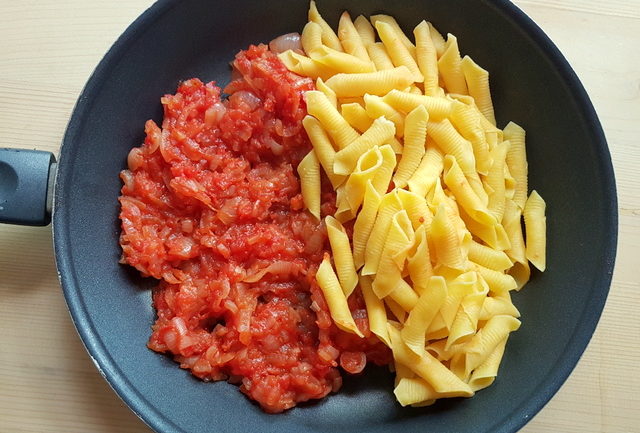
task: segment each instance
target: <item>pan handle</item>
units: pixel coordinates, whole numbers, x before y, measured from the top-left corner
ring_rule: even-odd
[[[49,152],[33,150],[4,148],[0,148],[0,223],[6,223],[36,226],[43,226],[48,225],[51,219],[53,188],[57,164],[54,155]]]

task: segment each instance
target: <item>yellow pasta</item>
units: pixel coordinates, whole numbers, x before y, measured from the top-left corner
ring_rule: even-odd
[[[492,296],[487,296],[484,300],[480,314],[479,320],[484,321],[489,320],[491,317],[499,315],[509,315],[516,318],[520,318],[520,314],[516,307],[513,304],[509,292],[492,294]]]
[[[473,286],[473,292],[465,294],[461,300],[450,330],[445,347],[445,351],[450,350],[453,346],[465,343],[475,334],[483,305],[488,293],[488,288],[483,287],[478,279]]]
[[[341,106],[341,114],[346,121],[354,128],[361,133],[367,130],[372,124],[374,119],[369,118],[363,106],[358,103],[354,102],[344,103]]]
[[[453,34],[448,34],[444,52],[440,57],[438,61],[438,66],[440,74],[444,82],[446,90],[451,93],[468,94],[467,87],[461,64],[462,63],[458,46],[457,39]]]
[[[505,188],[504,167],[506,155],[509,149],[510,141],[505,141],[496,146],[491,153],[493,163],[485,179],[485,184],[488,191],[488,196],[489,200],[488,207],[498,221],[501,221],[504,214],[505,202]]]
[[[358,278],[354,264],[349,239],[345,230],[341,223],[331,216],[326,216],[325,222],[330,243],[333,257],[339,280],[344,293],[347,298],[351,295],[358,282]]]
[[[387,317],[385,309],[384,302],[375,295],[371,286],[371,277],[367,276],[361,276],[359,281],[366,307],[369,326],[369,329],[382,341],[389,347],[391,346],[387,328]]]
[[[468,229],[473,235],[480,239],[492,248],[502,251],[510,249],[510,243],[509,238],[502,224],[499,223],[494,225],[483,225],[477,222],[465,213],[464,209],[460,209],[460,216]]]
[[[442,56],[446,48],[446,42],[444,38],[440,32],[434,27],[432,23],[427,22],[430,32],[431,37],[437,52],[438,58]]]
[[[427,137],[426,144],[427,149],[419,165],[407,182],[409,190],[421,196],[426,196],[442,173],[444,165],[443,162],[443,156],[441,152],[432,142],[430,137]]]
[[[393,172],[396,167],[396,161],[397,161],[395,153],[391,145],[378,146],[382,159],[382,163],[377,170],[372,182],[375,189],[381,195],[387,192]]]
[[[370,58],[373,63],[378,71],[392,69],[396,68],[395,67],[383,43],[377,42],[367,45],[367,51]]]
[[[510,268],[513,264],[506,253],[472,241],[470,245],[468,258],[473,262],[496,271],[504,271]]]
[[[335,155],[335,151],[331,142],[318,120],[311,116],[305,116],[302,122],[306,132],[314,148],[315,153],[327,176],[331,182],[333,187],[336,188],[344,182],[345,176],[335,174],[333,170],[333,166]]]
[[[401,188],[405,187],[408,181],[413,175],[420,164],[425,153],[426,132],[429,115],[425,107],[421,105],[417,107],[408,114],[406,118],[404,138],[404,145],[402,157],[398,165],[398,168],[393,178],[396,187]]]
[[[424,94],[420,87],[417,86],[419,85],[413,84],[407,89],[404,90],[407,91],[410,93],[418,95],[424,95]]]
[[[338,37],[345,52],[365,61],[370,61],[367,51],[363,42],[348,12],[344,11],[340,18],[338,28]]]
[[[341,107],[346,104],[357,104],[363,107],[364,105],[364,100],[362,96],[357,96],[353,97],[343,97],[339,98],[338,103],[341,109]]]
[[[409,284],[400,277],[397,279],[395,284],[387,296],[397,303],[404,311],[409,312],[413,310],[418,301],[418,296]],[[391,275],[396,275],[395,270]],[[379,272],[382,273],[382,270]]]
[[[444,153],[452,155],[456,158],[458,164],[465,175],[477,174],[475,167],[475,159],[472,150],[471,143],[464,139],[455,129],[447,118],[439,122],[429,122],[427,126],[427,133]]]
[[[427,289],[430,280],[433,275],[433,271],[429,249],[426,226],[422,225],[415,230],[415,240],[412,249],[408,252],[407,259],[407,266],[410,278],[413,284],[414,289],[421,297]]]
[[[444,277],[447,282],[448,291],[447,292],[447,296],[440,310],[440,315],[446,328],[450,330],[458,312],[461,301],[468,294],[473,293],[477,286],[478,282],[478,276],[476,272],[471,271],[462,273],[454,277],[446,276]]]
[[[429,327],[426,337],[427,341],[443,340],[443,349],[450,331],[453,319],[452,318],[450,323],[445,322],[445,320],[441,311],[432,322]],[[456,354],[461,345],[454,345],[447,353]],[[459,307],[460,298],[456,298],[457,304],[453,304],[456,308]],[[448,296],[443,305],[443,308],[448,305],[448,300],[450,296]],[[444,278],[449,282],[452,277],[445,276]],[[458,311],[453,309],[454,313],[453,317],[455,318],[455,313]],[[445,358],[438,357],[438,359],[444,360]]]
[[[395,128],[393,123],[383,117],[375,120],[369,129],[343,149],[337,152],[334,161],[334,173],[347,175],[354,169],[358,159],[362,154],[372,147],[382,145],[388,142],[395,134]]]
[[[318,119],[322,125],[324,129],[333,140],[339,150],[345,148],[354,141],[360,137],[360,136],[345,120],[331,103],[324,93],[317,91],[309,91],[305,93],[305,98],[308,113]],[[340,174],[348,174],[346,173],[337,173]]]
[[[546,204],[540,195],[534,189],[527,200],[523,213],[525,223],[526,237],[526,255],[528,260],[540,271],[544,271],[546,267],[546,219],[545,212]]]
[[[283,62],[288,69],[300,75],[306,76],[314,79],[318,78],[327,79],[337,73],[334,70],[308,57],[302,55],[291,50],[286,51],[278,54],[278,58]]]
[[[508,291],[517,289],[517,284],[512,276],[477,264],[475,264],[476,269],[489,286],[491,292],[496,293],[508,292]]]
[[[401,363],[395,360],[393,360],[389,365],[390,371],[395,372],[394,386],[398,386],[401,379],[406,379],[413,378],[417,377],[415,373],[408,367]],[[394,320],[389,320],[387,323],[399,329],[402,327],[398,323],[394,323]]]
[[[505,200],[513,200],[515,193],[515,186],[516,182],[514,177],[512,176],[508,166],[505,159],[504,169],[505,189]],[[509,141],[510,145],[512,143]],[[503,217],[504,219],[504,214]]]
[[[322,40],[323,44],[335,50],[342,51],[342,47],[339,39],[333,30],[329,25],[322,17],[319,12],[316,5],[315,1],[311,0],[310,3],[310,7],[308,13],[308,20],[316,23],[321,26],[322,32]]]
[[[301,183],[301,191],[305,206],[314,217],[319,220],[320,219],[321,191],[320,165],[314,150],[311,150],[302,160],[297,167],[297,171],[300,177]]]
[[[378,297],[382,298],[387,296],[395,290],[397,286],[401,285],[401,271],[405,259],[415,239],[415,235],[406,211],[400,210],[391,217],[389,224],[389,228],[385,237],[384,246],[379,258],[365,254],[365,266],[372,261],[377,261],[376,272],[372,286],[374,291]]]
[[[344,183],[336,189],[336,203],[337,209],[334,216],[340,223],[344,223],[356,217],[356,212],[352,210],[350,205],[348,199],[346,191],[346,186]]]
[[[519,262],[526,262],[526,252],[522,230],[521,221],[522,211],[512,199],[507,199],[505,202],[505,209],[502,222],[503,225],[510,241],[510,248],[505,251],[508,256],[514,261]]]
[[[467,379],[472,371],[484,363],[491,354],[502,341],[507,338],[509,333],[518,329],[520,325],[520,321],[512,316],[503,315],[499,315],[491,318],[487,321],[483,328],[478,331],[467,344],[464,352],[460,352],[453,357],[451,361],[451,370],[460,378]],[[393,346],[393,338],[391,340]]]
[[[466,259],[463,255],[461,247],[461,242],[455,229],[448,217],[445,205],[440,205],[435,215],[431,226],[431,230],[430,234],[435,248],[435,253],[438,262],[445,266],[456,269],[464,269],[466,264]]]
[[[433,320],[427,330],[426,340],[429,341],[444,339],[448,336],[449,329],[446,325],[440,311]]]
[[[401,204],[402,209],[406,210],[412,225],[415,230],[424,225],[426,229],[429,229],[433,220],[433,216],[424,198],[412,192],[402,189],[395,189],[396,192]]]
[[[526,254],[526,249],[522,232],[521,217],[522,213],[521,210],[513,200],[507,200],[505,206],[505,212],[503,218],[503,225],[510,242],[510,248],[504,251],[513,262],[513,266],[509,269],[509,273],[516,281],[518,290],[522,288],[530,278],[530,270]]]
[[[471,242],[472,236],[461,217],[462,208],[458,208],[454,199],[444,192],[438,179],[433,190],[433,196],[427,198],[430,208],[436,210],[442,205],[444,206],[446,217],[449,221],[455,232],[459,242],[460,254],[466,260],[468,252],[469,244]],[[465,270],[465,266],[452,268],[452,269]],[[429,245],[432,246],[433,242]]]
[[[481,125],[485,132],[485,134],[490,151],[500,142],[504,141],[503,136],[503,131],[499,129],[494,125],[480,112],[475,104],[473,104],[473,108],[478,112]]]
[[[515,123],[511,122],[504,128],[504,139],[510,141],[510,146],[506,158],[506,163],[512,176],[514,177],[516,183],[513,199],[520,209],[523,210],[527,199],[528,187],[528,168],[526,156],[525,139],[525,130]]]
[[[451,155],[447,155],[444,159],[444,174],[443,178],[445,183],[452,192],[460,206],[465,209],[466,213],[472,218],[481,224],[488,225],[493,225],[497,223],[496,218],[490,213],[488,208],[483,204],[481,200],[476,194],[470,185],[467,179],[458,165],[455,158]]]
[[[375,188],[371,180],[369,180],[366,186],[362,208],[357,217],[353,229],[353,253],[356,269],[360,269],[364,264],[364,260],[365,250],[369,236],[376,220],[376,215],[382,199],[382,195]]]
[[[447,287],[444,278],[438,276],[434,276],[430,278],[424,291],[420,296],[418,301],[415,306],[410,312],[401,331],[401,337],[404,342],[412,351],[418,355],[422,355],[425,350],[425,338],[427,329],[439,311],[447,296]]]
[[[362,105],[357,103],[346,103],[341,106],[342,114],[345,120],[359,132],[365,132],[373,123],[375,119],[371,119]],[[402,154],[403,146],[395,137],[391,137],[388,142],[396,154]]]
[[[404,115],[396,110],[384,101],[381,97],[373,95],[367,94],[363,97],[365,104],[365,110],[368,116],[373,119],[376,119],[380,117],[384,117],[394,123],[395,130],[395,134],[398,138],[402,138],[404,133]]]
[[[365,46],[375,43],[375,31],[368,19],[361,15],[359,15],[354,21],[354,25],[362,41]]]
[[[391,342],[394,359],[408,367],[433,387],[436,392],[443,393],[450,397],[456,396],[469,397],[473,395],[473,392],[468,385],[457,377],[445,366],[427,352],[420,356],[412,352],[404,343],[401,338],[400,331],[393,326],[388,324],[388,329]]]
[[[493,383],[497,375],[500,363],[503,357],[508,337],[500,342],[482,364],[479,365],[473,372],[469,380],[469,386],[474,392],[487,387]]]
[[[476,164],[476,169],[479,174],[486,175],[492,163],[489,153],[489,149],[485,134],[479,119],[480,115],[474,107],[458,101],[453,104],[453,108],[449,119],[457,131],[467,140],[471,142]]]
[[[383,249],[385,245],[386,236],[388,232],[393,216],[402,209],[402,204],[395,189],[383,197],[380,203],[377,215],[368,240],[365,251],[365,261],[361,273],[363,275],[373,275],[377,272],[378,266]]]
[[[375,67],[373,63],[369,61],[363,60],[357,57],[347,53],[333,49],[323,45],[323,46],[314,49],[308,53],[309,57],[318,62],[338,72],[349,73],[375,72]]]
[[[414,405],[417,403],[429,403],[423,406],[429,405],[434,403],[436,399],[443,397],[442,395],[438,393],[423,379],[419,377],[415,377],[411,378],[401,378],[394,389],[394,394],[398,402],[403,406]]]
[[[322,79],[323,78],[318,78],[316,81],[316,88],[323,93],[324,93],[327,98],[333,106],[337,109],[337,96],[333,89],[326,84]]]
[[[385,306],[386,305],[400,324],[404,323],[407,316],[407,312],[398,304],[394,300],[389,297],[384,299]]]
[[[417,107],[421,105],[425,106],[429,114],[431,120],[436,121],[444,119],[450,115],[452,110],[452,102],[444,98],[422,95],[417,95],[397,90],[393,90],[383,97],[384,101],[396,109],[403,112],[408,113]]]
[[[394,89],[401,89],[406,87],[413,81],[409,71],[406,67],[402,66],[396,68],[374,72],[346,74],[345,73],[337,74],[327,80],[326,85],[330,87],[339,98],[362,96],[366,94],[377,95],[384,95]]]
[[[355,168],[349,177],[345,185],[345,192],[351,209],[355,212],[363,201],[364,196],[367,183],[371,181],[374,188],[381,194],[386,192],[395,164],[396,159],[393,151],[388,144],[383,146],[375,146],[366,152],[359,158]]]
[[[380,14],[371,16],[371,21],[375,27],[377,27],[378,22],[382,22],[390,26],[396,36],[406,48],[415,59],[415,53],[416,47],[406,35],[400,27],[394,17],[387,15]]]
[[[424,78],[424,95],[436,96],[439,86],[438,61],[437,51],[431,36],[428,24],[424,20],[414,29],[414,33],[416,44],[416,58],[418,66]]]
[[[301,36],[301,42],[303,49],[305,53],[309,53],[313,49],[321,47],[323,45],[322,38],[322,27],[318,24],[310,20],[304,27]]]
[[[489,73],[474,62],[469,56],[465,56],[461,62],[461,68],[464,75],[468,90],[468,94],[473,97],[476,105],[485,118],[494,125],[496,124],[493,105],[490,92],[489,79]]]
[[[397,66],[405,65],[411,72],[415,82],[423,82],[424,78],[420,72],[415,60],[409,49],[403,44],[401,39],[398,34],[391,25],[383,21],[377,21],[374,25],[378,32],[378,34],[386,49],[394,65]]]
[[[329,256],[326,254],[316,274],[316,279],[322,291],[328,306],[332,318],[338,327],[344,331],[358,335],[359,337],[363,337],[363,335],[356,325],[347,304],[347,300],[329,260]]]
[[[401,405],[428,406],[440,398],[467,396],[494,383],[509,335],[520,327],[520,313],[511,300],[510,290],[519,290],[531,277],[530,263],[544,271],[546,263],[546,234],[545,203],[534,190],[528,198],[527,166],[524,129],[512,122],[502,130],[496,127],[488,73],[467,56],[461,58],[457,38],[449,33],[446,41],[430,22],[422,21],[414,28],[415,44],[403,33],[395,19],[387,15],[359,16],[353,21],[347,12],[341,14],[336,36],[311,2],[308,22],[302,31],[302,45],[308,57],[290,50],[279,55],[289,70],[316,79],[316,90],[304,92],[308,114],[302,122],[314,149],[297,166],[304,204],[316,218],[320,217],[321,165],[336,193],[336,212],[324,218],[332,254],[326,254],[315,277],[326,299],[332,319],[340,329],[362,336],[348,307],[347,299],[359,283],[371,332],[393,351],[394,362],[389,368],[396,373],[394,393]],[[343,224],[354,218],[351,240]],[[524,215],[526,242],[521,224]],[[375,27],[382,42],[377,43]]]
[[[345,185],[345,193],[351,209],[355,212],[359,207],[363,200],[367,183],[373,180],[378,170],[382,166],[383,160],[379,146],[374,146],[359,157],[354,170],[349,176]]]
[[[449,361],[451,358],[462,350],[464,350],[464,343],[453,345],[447,350],[445,349],[447,338],[435,340],[427,345],[425,349],[429,351],[435,357],[440,361]]]

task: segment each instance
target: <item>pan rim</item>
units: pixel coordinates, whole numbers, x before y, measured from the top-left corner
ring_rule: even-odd
[[[92,100],[101,84],[126,53],[131,42],[179,3],[179,0],[159,0],[138,17],[115,42],[98,65],[87,82],[76,103],[61,146],[54,198],[52,225],[56,265],[58,276],[73,323],[85,347],[96,367],[115,392],[139,418],[155,431],[168,432],[184,432],[180,428],[156,409],[129,381],[98,336],[83,300],[78,294],[80,289],[73,263],[69,225],[70,221],[64,208],[64,194],[70,181],[70,165],[65,163],[76,142],[76,137],[92,104]],[[515,24],[542,52],[545,58],[555,67],[563,82],[570,91],[580,110],[575,114],[583,118],[596,145],[597,161],[607,183],[602,188],[609,193],[609,200],[602,204],[603,214],[608,219],[610,236],[602,251],[604,264],[602,273],[594,285],[600,288],[586,304],[579,320],[580,327],[575,329],[561,357],[550,374],[543,378],[528,399],[492,427],[491,431],[517,431],[533,418],[556,393],[572,372],[591,339],[603,311],[611,283],[615,261],[618,232],[618,214],[615,178],[609,150],[603,130],[594,108],[584,88],[568,62],[556,46],[537,24],[509,0],[483,0],[486,6],[492,8],[505,19]]]

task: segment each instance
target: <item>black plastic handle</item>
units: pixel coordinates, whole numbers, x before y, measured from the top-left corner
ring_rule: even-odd
[[[49,152],[33,150],[0,148],[0,223],[6,223],[37,226],[44,226],[49,224],[51,217],[54,178],[57,165],[54,155]]]

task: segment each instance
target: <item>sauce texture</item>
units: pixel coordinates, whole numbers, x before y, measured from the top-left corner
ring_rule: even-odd
[[[163,96],[164,117],[160,127],[151,119],[145,124],[146,141],[128,155],[128,170],[122,171],[121,220],[122,263],[132,265],[144,275],[160,280],[153,292],[153,304],[158,314],[147,347],[168,354],[202,380],[225,380],[239,384],[242,391],[269,412],[280,412],[306,400],[321,398],[340,388],[342,381],[338,366],[350,373],[360,373],[368,360],[381,365],[391,362],[389,350],[370,332],[364,303],[359,288],[349,299],[350,310],[365,339],[337,330],[314,276],[325,252],[330,252],[324,225],[304,210],[296,167],[311,147],[301,122],[306,113],[303,92],[315,89],[312,81],[289,71],[264,44],[239,53],[232,64],[239,76],[223,90],[229,98],[222,98],[220,87],[194,78],[181,83],[174,95]],[[323,186],[322,216],[335,213],[335,194],[327,182]]]

